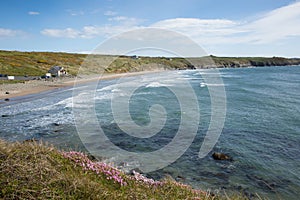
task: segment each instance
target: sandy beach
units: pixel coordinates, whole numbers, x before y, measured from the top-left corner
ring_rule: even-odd
[[[23,83],[5,84],[0,84],[0,100],[13,98],[16,97],[39,93],[42,92],[70,86],[80,83],[84,83],[101,80],[106,80],[124,77],[134,76],[146,74],[151,73],[153,73],[162,72],[159,70],[155,71],[146,71],[126,73],[114,74],[106,74],[98,76],[94,75],[89,75],[77,77],[72,77],[55,78],[47,80],[43,79],[44,80],[33,80],[27,81]]]

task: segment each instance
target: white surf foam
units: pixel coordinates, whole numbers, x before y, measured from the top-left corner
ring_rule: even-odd
[[[167,87],[171,86],[171,85],[159,83],[160,82],[153,82],[145,86],[147,88],[154,88],[163,87]]]

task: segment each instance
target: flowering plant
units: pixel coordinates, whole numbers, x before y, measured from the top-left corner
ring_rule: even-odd
[[[68,152],[63,152],[62,155],[72,161],[73,161],[84,168],[84,170],[89,170],[94,172],[97,174],[102,174],[106,176],[108,180],[112,180],[117,183],[118,183],[122,186],[126,185],[127,184],[124,180],[122,172],[117,169],[112,167],[105,163],[101,162],[94,162],[89,159],[86,155],[80,152],[72,151]]]

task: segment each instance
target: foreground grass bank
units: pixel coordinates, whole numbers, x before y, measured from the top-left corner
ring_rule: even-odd
[[[8,143],[0,140],[0,198],[7,199],[224,199],[228,199],[228,197],[219,197],[200,190],[195,190],[190,187],[174,181],[169,178],[161,181],[156,181],[147,178],[138,173],[131,175],[127,175],[118,170],[103,163],[91,161],[86,155],[78,152],[62,152],[54,148],[33,142],[15,143]],[[245,199],[242,197],[233,197],[233,199]]]

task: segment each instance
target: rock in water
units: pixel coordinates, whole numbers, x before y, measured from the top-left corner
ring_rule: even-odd
[[[22,142],[24,143],[28,143],[32,142],[35,143],[39,142],[39,140],[34,138],[30,138],[32,139],[27,139]]]
[[[129,171],[130,176],[131,175],[135,175],[135,173],[143,174],[141,173],[143,173],[139,168],[135,168]]]
[[[232,158],[229,156],[223,153],[215,152],[214,152],[212,156],[215,160],[227,160],[232,161]]]

